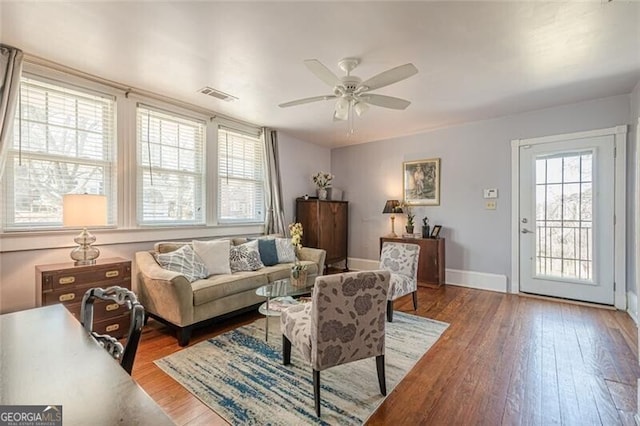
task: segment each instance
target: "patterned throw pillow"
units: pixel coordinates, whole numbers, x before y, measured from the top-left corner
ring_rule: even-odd
[[[254,271],[265,267],[260,258],[258,245],[258,241],[254,240],[237,246],[232,246],[230,250],[230,264],[232,272],[247,271]]]
[[[290,238],[275,238],[276,245],[277,255],[279,263],[292,263],[296,261],[295,249],[292,245]]]
[[[198,279],[206,278],[209,274],[205,265],[202,261],[196,254],[190,245],[185,245],[173,252],[157,254],[156,259],[163,268],[180,273],[186,277],[189,282],[192,282]]]

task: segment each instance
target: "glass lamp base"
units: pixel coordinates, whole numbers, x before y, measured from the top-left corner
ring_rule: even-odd
[[[75,262],[74,264],[78,266],[81,265],[92,265],[96,263],[96,259],[99,257],[101,251],[97,248],[90,245],[97,239],[85,229],[73,240],[79,245],[71,251],[70,256]]]

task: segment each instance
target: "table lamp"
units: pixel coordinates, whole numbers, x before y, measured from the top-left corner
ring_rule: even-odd
[[[107,224],[107,199],[105,195],[83,194],[67,194],[63,196],[63,225],[66,227],[83,227],[82,232],[73,240],[79,245],[71,251],[70,256],[75,262],[75,265],[94,265],[101,251],[90,245],[96,241],[95,236],[88,232],[87,227],[94,226],[103,226]]]
[[[402,209],[398,200],[387,200],[383,210],[383,213],[387,214],[391,214],[390,219],[391,217],[391,233],[385,236],[391,238],[396,238],[397,236],[394,229],[395,213],[402,213]]]

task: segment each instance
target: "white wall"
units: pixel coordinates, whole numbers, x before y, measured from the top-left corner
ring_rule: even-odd
[[[637,215],[640,214],[637,210],[635,195],[637,190],[638,176],[639,171],[638,166],[640,151],[638,145],[640,114],[640,80],[630,95],[630,107],[629,134],[627,152],[628,176],[627,183],[627,192],[629,195],[627,202],[627,233],[630,237],[627,241],[627,290],[636,295],[638,294],[638,286],[637,277],[638,257],[640,248],[636,246],[636,235],[640,230],[636,226]]]
[[[386,199],[393,198],[402,199],[402,161],[441,157],[441,205],[415,208],[417,226],[426,213],[432,224],[442,224],[442,234],[446,239],[446,268],[504,275],[509,277],[511,272],[510,212],[511,204],[511,174],[510,140],[605,128],[628,123],[630,115],[630,103],[628,94],[489,120],[471,123],[409,136],[332,150],[332,171],[336,176],[336,184],[346,189],[350,206],[349,258],[378,259],[379,237],[389,232],[389,217],[381,213]],[[482,188],[498,188],[497,211],[485,210]],[[396,232],[403,227],[404,216],[400,221],[396,220]]]
[[[331,156],[330,149],[309,143],[295,138],[282,132],[278,132],[279,154],[282,178],[283,201],[285,210],[285,220],[287,224],[293,222],[295,214],[295,199],[306,194],[315,196],[315,186],[312,181],[312,175],[320,171],[331,172]]]

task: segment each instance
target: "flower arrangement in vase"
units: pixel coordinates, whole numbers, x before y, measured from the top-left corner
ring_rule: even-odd
[[[327,198],[327,188],[331,188],[331,183],[334,177],[334,175],[327,173],[321,171],[316,174],[312,176],[312,181],[317,187],[317,193],[319,199],[324,200]]]
[[[302,287],[306,286],[307,276],[307,265],[300,264],[297,256],[294,264],[291,268],[291,282],[294,287]],[[294,249],[302,249],[302,243],[303,227],[301,223],[291,223],[289,226],[289,230],[291,237],[291,243]]]

